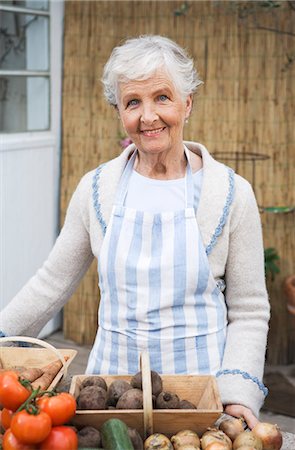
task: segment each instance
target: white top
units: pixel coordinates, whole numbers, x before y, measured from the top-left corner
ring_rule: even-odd
[[[125,206],[131,208],[142,211],[154,213],[158,213],[166,211],[178,211],[183,209],[185,204],[185,184],[186,179],[185,177],[171,180],[159,180],[146,177],[133,170],[129,182],[128,189],[125,200]],[[193,174],[194,188],[194,208],[197,209],[200,195],[203,176],[203,168]]]

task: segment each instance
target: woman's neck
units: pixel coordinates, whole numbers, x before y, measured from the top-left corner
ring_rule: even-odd
[[[165,180],[183,178],[185,175],[187,163],[187,159],[183,148],[183,151],[176,154],[171,154],[167,153],[163,154],[148,154],[138,151],[134,166],[134,169],[140,174],[146,177],[157,179]],[[202,159],[197,155],[191,152],[190,153],[190,161],[193,173],[202,168]]]

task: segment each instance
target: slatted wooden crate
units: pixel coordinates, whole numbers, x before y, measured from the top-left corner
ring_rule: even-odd
[[[178,409],[170,410],[162,410],[152,409],[152,404],[150,380],[150,372],[143,371],[143,390],[144,406],[143,410],[77,410],[76,415],[73,420],[74,425],[79,427],[88,425],[100,429],[104,422],[111,418],[117,418],[124,421],[130,427],[136,428],[143,438],[149,435],[153,432],[160,432],[170,437],[174,434],[184,429],[191,429],[201,434],[209,427],[213,425],[220,416],[223,410],[216,382],[215,377],[208,375],[196,376],[198,375],[161,375],[163,382],[163,391],[169,391],[178,395],[180,399],[186,399],[196,405],[197,409],[190,409],[182,410]],[[80,393],[82,381],[90,375],[75,375],[72,380],[70,391],[76,399]],[[108,387],[115,380],[124,380],[129,382],[133,375],[96,375],[104,378]]]

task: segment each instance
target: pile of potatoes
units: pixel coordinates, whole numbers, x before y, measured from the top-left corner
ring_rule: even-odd
[[[84,379],[81,385],[79,395],[77,398],[77,409],[88,410],[123,409],[143,409],[142,375],[140,371],[128,382],[121,379],[114,380],[108,387],[104,379],[99,376],[90,376]],[[163,391],[163,384],[160,376],[156,371],[151,371],[151,378],[153,406],[156,409],[196,409],[195,405],[187,400],[180,400],[177,394],[171,392]]]

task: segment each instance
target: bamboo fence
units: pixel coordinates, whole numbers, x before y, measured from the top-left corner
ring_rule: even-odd
[[[263,2],[181,1],[66,1],[65,6],[64,70],[63,87],[63,137],[61,199],[61,216],[63,220],[70,198],[79,180],[84,173],[119,154],[121,150],[119,142],[123,132],[115,112],[104,100],[100,80],[103,68],[113,48],[126,38],[144,34],[160,34],[171,38],[186,48],[195,59],[199,73],[204,83],[195,97],[193,113],[185,130],[185,139],[202,142],[219,160],[224,161],[253,184],[258,202],[262,210],[266,207],[295,205],[295,184],[294,180],[295,152],[294,102],[295,52],[295,12],[290,2],[280,2],[277,8],[263,6]],[[272,313],[268,350],[268,361],[273,364],[295,362],[295,330],[287,311],[281,284],[285,277],[295,272],[295,212],[277,214],[264,211],[261,215],[263,226],[265,247],[275,247],[280,257],[280,274],[272,281],[268,281]],[[80,343],[92,343],[96,333],[99,298],[96,263],[94,263],[64,309],[64,331],[66,336]]]

